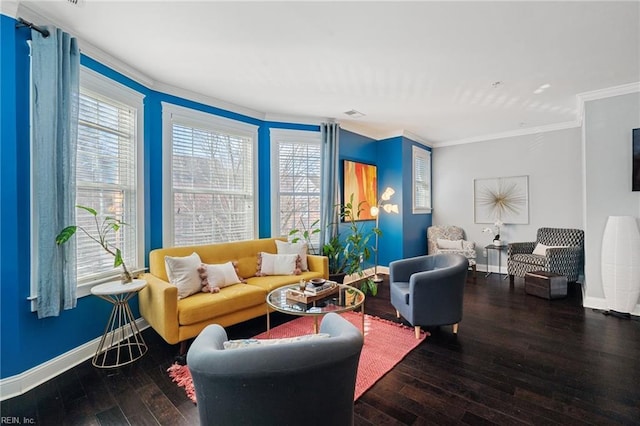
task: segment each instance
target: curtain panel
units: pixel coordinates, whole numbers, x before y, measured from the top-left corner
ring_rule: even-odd
[[[32,271],[37,284],[37,308],[38,318],[58,316],[62,310],[76,307],[76,244],[74,239],[59,247],[55,244],[55,237],[64,227],[75,223],[76,173],[75,174],[78,118],[80,54],[76,39],[54,27],[47,27],[50,35],[44,38],[39,32],[32,30],[31,52],[32,58],[32,183],[33,193],[32,238],[36,242],[32,254],[35,267]]]
[[[321,200],[321,224],[320,243],[319,247],[323,247],[327,243],[337,234],[338,230],[339,213],[336,207],[340,202],[339,179],[339,130],[340,128],[338,123],[323,123],[320,125],[321,131],[321,159],[322,163]]]

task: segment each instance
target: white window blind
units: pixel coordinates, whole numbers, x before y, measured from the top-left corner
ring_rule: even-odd
[[[431,152],[413,145],[413,213],[431,213]]]
[[[253,133],[223,126],[216,127],[217,120],[213,118],[204,122],[194,121],[192,118],[170,112],[170,189],[168,195],[171,203],[170,210],[172,214],[167,217],[171,225],[165,227],[172,244],[182,246],[251,239],[255,237],[255,183],[254,150],[255,137]]]
[[[272,235],[288,235],[291,229],[310,230],[311,224],[320,219],[320,187],[321,183],[320,136],[319,132],[281,130],[271,130],[272,158],[277,161],[277,166],[272,169],[273,194],[278,198],[274,204],[272,231]],[[320,235],[314,234],[312,243],[318,244]]]
[[[137,146],[136,128],[137,112],[135,108],[87,89],[81,85],[76,168],[76,204],[96,209],[99,215],[97,222],[101,223],[105,216],[112,216],[126,223],[119,232],[110,234],[110,242],[122,251],[125,262],[130,270],[140,268],[137,235],[137,180],[136,176]],[[79,283],[96,280],[104,277],[118,275],[121,271],[113,267],[114,258],[82,232],[78,231],[76,235],[77,241],[77,267]],[[95,234],[96,228],[94,217],[83,210],[77,210],[77,224]]]

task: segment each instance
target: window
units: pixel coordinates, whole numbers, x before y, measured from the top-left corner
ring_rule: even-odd
[[[247,124],[200,112],[163,103],[164,143],[164,234],[164,245],[184,246],[251,239],[257,236],[256,191],[257,163],[255,158],[257,134],[257,126]]]
[[[310,229],[310,225],[320,219],[321,151],[320,133],[316,132],[272,129],[271,133],[272,165],[272,195],[276,198],[272,204],[272,236],[287,235],[291,229]],[[313,242],[319,244],[319,234],[315,234]]]
[[[93,208],[101,215],[113,216],[126,223],[111,241],[121,249],[127,267],[132,271],[144,268],[144,233],[142,216],[143,208],[142,199],[143,183],[138,171],[142,169],[142,145],[141,141],[142,117],[142,95],[83,67],[80,76],[79,116],[76,161],[76,204]],[[111,280],[120,274],[122,270],[113,268],[114,258],[82,232],[76,232],[78,297],[90,294],[90,287],[94,284]],[[90,231],[96,227],[93,217],[77,209],[76,224]],[[36,294],[35,278],[32,284],[32,295]]]
[[[144,265],[142,205],[142,183],[137,171],[142,170],[141,140],[137,131],[142,128],[141,120],[142,110],[142,95],[85,69],[81,74],[80,87],[78,139],[76,166],[76,204],[94,208],[100,214],[113,216],[126,223],[116,235],[115,245],[121,248],[125,262],[130,270],[141,269]],[[113,257],[82,233],[77,233],[77,267],[79,283],[114,277],[121,272],[113,269]],[[87,229],[94,229],[93,216],[77,212],[77,224]]]
[[[413,163],[413,213],[418,214],[431,213],[431,152],[413,145],[412,151]]]

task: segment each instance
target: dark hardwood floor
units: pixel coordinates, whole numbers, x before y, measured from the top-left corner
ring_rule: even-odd
[[[525,295],[522,280],[517,279],[514,288],[495,274],[486,279],[479,273],[476,285],[470,280],[466,287],[464,317],[457,337],[451,333],[451,326],[433,330],[431,335],[355,403],[355,425],[431,424],[640,424],[640,321],[623,320],[581,307],[581,296],[577,288],[572,288],[567,299],[551,301]],[[21,396],[2,402],[0,415],[34,420],[37,425],[198,425],[197,408],[166,375],[178,347],[167,345],[151,328],[142,332],[151,349],[143,358],[131,366],[107,371],[96,369],[87,361]],[[367,313],[390,319],[396,319],[389,302],[388,284],[384,282],[378,296],[367,298]],[[261,318],[228,329],[229,338],[248,337],[265,330],[265,320]],[[278,324],[290,319],[284,315],[272,314],[272,320]]]

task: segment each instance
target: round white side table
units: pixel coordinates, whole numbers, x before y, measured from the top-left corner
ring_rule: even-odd
[[[131,283],[123,284],[119,281],[110,282],[95,286],[91,289],[91,293],[113,304],[113,308],[99,345],[92,360],[94,366],[100,368],[116,368],[134,362],[145,354],[148,348],[138,328],[129,306],[128,301],[147,285],[145,280],[136,279]]]

